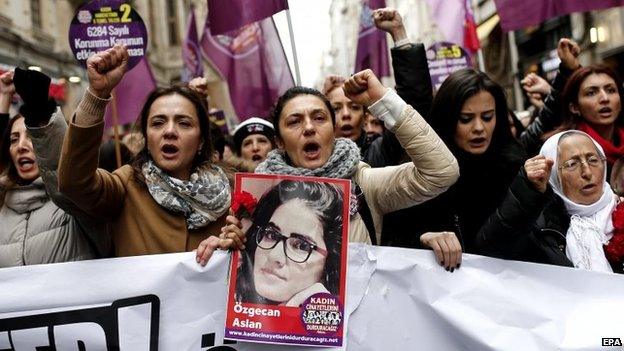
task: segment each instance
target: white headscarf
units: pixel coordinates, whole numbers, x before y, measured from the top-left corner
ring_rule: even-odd
[[[574,130],[559,133],[552,136],[546,141],[540,150],[540,154],[555,161],[550,177],[549,182],[555,193],[563,200],[568,213],[571,217],[570,225],[566,234],[566,255],[571,260],[575,267],[589,270],[609,272],[613,272],[611,267],[605,256],[603,246],[612,238],[613,227],[611,215],[616,205],[616,197],[606,179],[606,166],[603,177],[603,193],[600,199],[594,203],[589,205],[577,204],[564,195],[558,172],[557,160],[559,140],[563,135],[572,133],[582,135],[592,140],[601,157],[606,158],[601,146],[586,133]]]

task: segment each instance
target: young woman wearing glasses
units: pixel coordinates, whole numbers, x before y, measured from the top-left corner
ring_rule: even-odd
[[[339,286],[340,262],[340,251],[342,244],[342,190],[330,184],[298,181],[284,180],[269,190],[261,197],[252,218],[253,224],[247,231],[246,249],[241,251],[242,262],[238,270],[236,300],[244,302],[298,306],[315,293],[326,292],[337,295]]]

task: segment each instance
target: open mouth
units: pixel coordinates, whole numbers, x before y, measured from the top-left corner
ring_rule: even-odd
[[[261,161],[262,161],[262,157],[260,155],[256,154],[255,153],[252,157],[252,161],[256,162]]]
[[[603,107],[598,111],[599,113],[600,114],[604,116],[610,116],[612,113],[612,109],[609,107]]]
[[[25,171],[31,170],[34,166],[35,165],[35,161],[33,159],[26,157],[20,157],[18,160],[18,165],[20,169],[20,170]]]
[[[309,142],[304,144],[303,149],[304,156],[308,159],[315,159],[319,157],[320,155],[320,146],[318,143],[314,142]]]
[[[478,137],[480,138],[475,138],[470,140],[470,144],[472,144],[474,146],[479,146],[485,143],[487,139],[483,137]]]
[[[175,156],[178,153],[179,149],[177,146],[170,144],[166,144],[161,147],[161,151],[164,155],[166,157],[171,157]]]
[[[354,127],[351,125],[346,124],[346,125],[341,126],[340,130],[342,135],[345,136],[351,135],[354,131]]]
[[[596,185],[594,184],[587,184],[582,188],[582,192],[587,193],[593,192],[593,191],[596,187]]]

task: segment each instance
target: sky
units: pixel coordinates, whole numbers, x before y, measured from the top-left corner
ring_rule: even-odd
[[[289,0],[289,6],[294,38],[301,78],[301,85],[313,87],[317,82],[323,60],[324,53],[329,51],[331,44],[331,35],[329,9],[331,4],[331,0]],[[283,11],[273,16],[289,62],[294,79],[296,79],[292,48],[287,20],[286,11]]]

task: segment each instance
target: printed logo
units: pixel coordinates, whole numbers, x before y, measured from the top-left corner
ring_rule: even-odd
[[[92,19],[92,15],[91,15],[90,11],[86,10],[80,10],[77,15],[77,18],[80,23],[84,24],[91,23]]]
[[[343,310],[337,296],[327,293],[318,293],[309,297],[302,306],[302,321],[307,332],[312,334],[321,335],[331,335],[336,334],[342,324],[343,318]]]

